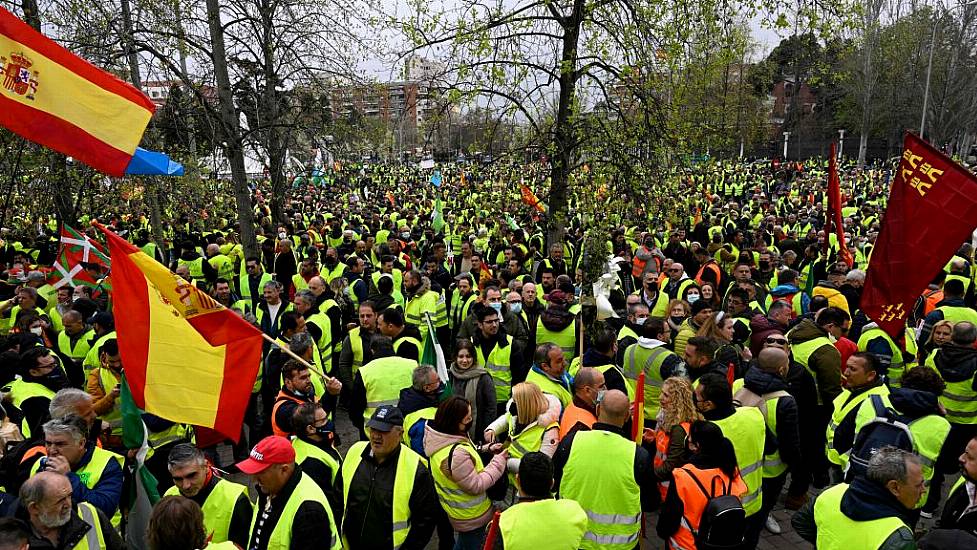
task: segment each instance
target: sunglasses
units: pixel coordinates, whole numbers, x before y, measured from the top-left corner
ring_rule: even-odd
[[[764,343],[769,344],[786,345],[788,344],[788,340],[783,338],[766,338]]]

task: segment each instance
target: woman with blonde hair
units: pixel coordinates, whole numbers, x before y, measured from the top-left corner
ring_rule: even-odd
[[[486,443],[495,443],[507,435],[509,440],[509,458],[507,466],[511,479],[517,473],[521,457],[530,452],[539,451],[552,458],[559,443],[559,421],[562,408],[559,401],[556,397],[542,392],[538,386],[530,382],[524,382],[512,387],[512,397],[506,406],[506,412],[489,425],[484,434]]]
[[[753,357],[749,349],[733,343],[735,324],[734,318],[722,311],[718,311],[706,319],[697,332],[696,336],[703,336],[715,339],[721,344],[714,356],[716,362],[725,366],[732,364],[738,376],[743,371],[742,365]]]
[[[703,418],[694,404],[692,387],[687,378],[674,376],[664,380],[661,390],[659,417],[654,435],[656,450],[654,461],[654,473],[659,482],[659,489],[664,500],[672,477],[672,470],[688,463],[691,453],[686,444],[690,426],[694,422]]]
[[[953,325],[951,321],[944,319],[934,324],[931,332],[923,350],[925,358],[924,364],[935,369],[935,358],[940,349],[951,340]]]

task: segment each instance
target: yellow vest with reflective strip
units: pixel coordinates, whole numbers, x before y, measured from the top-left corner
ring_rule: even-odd
[[[639,541],[641,515],[640,488],[635,480],[634,465],[636,450],[635,443],[617,434],[602,430],[578,431],[574,437],[559,488],[560,497],[577,501],[584,510],[588,518],[587,526],[581,548],[608,550],[632,550]]]
[[[204,526],[210,539],[211,545],[228,541],[230,524],[234,510],[241,495],[247,496],[247,487],[224,479],[219,479],[206,499],[201,509],[203,513]],[[175,496],[180,494],[177,486],[172,486],[165,492],[164,496]]]
[[[72,345],[70,336],[63,330],[59,332],[57,340],[57,346],[60,353],[77,361],[84,360],[91,348],[91,340],[94,336],[94,330],[89,329],[74,341],[76,342]]]
[[[499,529],[505,550],[575,549],[580,548],[587,528],[588,516],[577,502],[567,499],[547,499],[531,502],[521,502],[507,509],[500,516]]]
[[[410,530],[410,520],[411,516],[409,504],[417,469],[422,463],[421,457],[405,445],[400,445],[393,489],[392,531],[393,535],[394,550],[398,549],[406,539]],[[348,502],[348,494],[357,469],[362,461],[362,454],[369,442],[361,441],[352,445],[342,465],[343,489],[343,502]],[[344,539],[343,544],[349,549],[349,543]]]
[[[869,389],[851,398],[851,400],[846,402],[852,394],[849,390],[845,389],[833,400],[833,410],[830,421],[826,429],[826,451],[828,460],[832,463],[839,466],[843,469],[847,466],[850,449],[840,452],[834,447],[835,432],[847,417],[852,414],[858,415],[856,410],[870,395],[889,395],[889,388],[883,384]]]
[[[364,413],[364,422],[368,422],[375,409],[382,405],[397,406],[401,389],[411,387],[412,383],[413,371],[418,365],[416,361],[395,356],[377,358],[360,368],[359,372],[365,388],[367,404]]]
[[[747,486],[747,494],[743,496],[742,503],[747,516],[751,516],[759,511],[762,506],[762,486],[766,424],[762,413],[755,407],[742,407],[736,409],[733,415],[713,422],[719,426],[723,433],[733,444],[741,476]]]
[[[301,504],[308,501],[318,502],[325,510],[328,518],[331,537],[329,542],[321,541],[324,549],[328,543],[328,550],[341,550],[342,547],[330,506],[323,492],[310,477],[300,472],[300,479],[286,503],[277,523],[272,526],[266,525],[262,528],[273,530],[267,541],[266,550],[289,550],[291,545],[292,525],[295,516]],[[258,506],[255,506],[248,540],[253,537],[257,522],[258,512]]]
[[[513,341],[511,336],[505,335],[507,345],[503,347],[496,344],[486,359],[483,354],[481,345],[475,345],[478,364],[487,370],[492,378],[495,388],[497,402],[505,403],[511,395],[511,353]]]
[[[826,490],[817,497],[814,506],[814,517],[817,529],[816,549],[821,550],[853,550],[857,549],[876,550],[895,532],[902,527],[908,528],[899,518],[889,517],[867,521],[856,521],[851,519],[841,511],[842,498],[849,487],[845,482]]]
[[[455,445],[451,444],[445,446],[434,452],[430,458],[431,472],[437,494],[443,508],[450,518],[459,521],[471,520],[485,515],[492,505],[485,492],[473,495],[466,492],[452,479],[443,472],[442,467],[447,461],[448,457]],[[484,471],[484,465],[479,455],[468,440],[456,446],[471,455],[475,467],[475,474]],[[452,467],[456,462],[452,460]]]

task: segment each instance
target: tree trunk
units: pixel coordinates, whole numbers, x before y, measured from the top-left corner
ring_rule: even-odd
[[[561,72],[559,80],[560,92],[554,135],[555,151],[551,160],[551,177],[549,201],[548,246],[563,241],[566,229],[569,191],[568,186],[570,174],[577,146],[576,124],[574,118],[577,59],[578,55],[577,50],[580,30],[584,16],[585,0],[574,0],[573,10],[569,18],[561,22],[564,31],[560,66]]]
[[[279,100],[276,88],[278,80],[275,70],[275,58],[273,48],[275,38],[273,12],[269,0],[262,0],[260,9],[262,28],[262,41],[264,88],[262,95],[263,110],[266,116],[265,120],[267,141],[266,146],[269,159],[269,171],[272,187],[272,192],[269,205],[275,224],[285,224],[284,201],[287,190],[287,182],[284,172],[286,145],[282,135]]]
[[[247,256],[258,256],[258,250],[255,233],[254,218],[246,173],[238,119],[233,100],[233,95],[228,71],[223,28],[221,22],[219,0],[206,0],[206,6],[211,42],[215,82],[217,87],[225,145],[225,151],[230,165],[236,202],[241,243]]]

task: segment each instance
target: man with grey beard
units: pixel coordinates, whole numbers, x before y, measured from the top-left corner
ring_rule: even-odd
[[[30,525],[30,548],[62,550],[74,548],[84,539],[88,544],[88,548],[103,548],[107,550],[121,550],[125,548],[124,542],[107,517],[96,507],[85,502],[73,506],[71,483],[64,474],[43,470],[27,480],[20,489],[20,506],[15,515]]]

